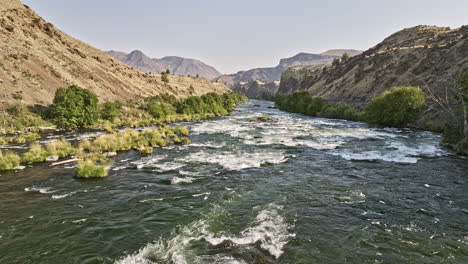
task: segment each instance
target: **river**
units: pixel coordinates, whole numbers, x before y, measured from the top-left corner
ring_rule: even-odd
[[[468,263],[468,159],[449,152],[441,143],[440,134],[406,129],[374,128],[359,122],[315,118],[279,111],[269,102],[252,100],[240,106],[231,116],[184,124],[191,129],[192,145],[157,148],[151,156],[142,156],[134,151],[118,154],[111,168],[109,177],[97,180],[80,180],[75,178],[71,165],[52,168],[42,164],[15,172],[2,172],[0,178],[0,263],[213,263]],[[249,122],[249,118],[268,114],[272,120],[265,122]]]

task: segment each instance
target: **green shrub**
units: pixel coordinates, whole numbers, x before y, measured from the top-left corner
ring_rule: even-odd
[[[462,141],[463,139],[463,128],[461,127],[446,125],[443,132],[443,139],[444,143],[452,144],[454,145]]]
[[[332,118],[337,118],[337,106],[333,104],[326,104],[321,111],[320,115],[321,117]]]
[[[181,126],[179,126],[179,125],[175,127],[175,131],[176,133],[184,136],[188,136],[189,134],[189,129],[187,127]]]
[[[143,145],[138,148],[138,149],[140,153],[145,154],[152,154],[153,150],[153,147],[149,146],[145,146]]]
[[[76,171],[77,177],[82,178],[102,178],[107,176],[108,172],[104,166],[96,165],[93,161],[89,160],[84,160],[86,161],[80,161],[77,166]]]
[[[187,137],[182,137],[181,140],[180,144],[182,145],[186,145],[191,144],[191,142],[189,138]]]
[[[61,158],[71,156],[76,154],[76,150],[67,140],[62,138],[62,139],[49,142],[46,146],[47,152],[51,155],[55,155]]]
[[[31,163],[44,162],[49,155],[50,155],[49,152],[44,149],[39,143],[35,142],[31,144],[28,152],[23,153],[21,158],[23,163]]]
[[[7,107],[0,112],[0,122],[7,132],[11,133],[19,131],[23,131],[27,128],[29,130],[34,129],[38,130],[38,127],[45,127],[53,125],[46,121],[38,114],[33,112],[25,105],[20,103],[15,104]]]
[[[181,144],[182,141],[181,140],[176,134],[175,136],[174,134],[173,139],[174,144]]]
[[[50,119],[59,127],[67,129],[79,128],[92,125],[96,123],[99,117],[98,99],[97,96],[88,90],[73,85],[66,88],[61,88],[57,89],[52,105],[47,114]]]
[[[161,81],[165,83],[168,83],[169,81],[168,74],[166,72],[162,72],[161,75]]]
[[[145,145],[150,146],[155,146],[160,144],[162,140],[163,140],[162,135],[159,130],[155,129],[144,129],[140,134],[140,136],[144,142]]]
[[[20,156],[15,153],[11,152],[9,152],[3,153],[0,149],[0,171],[5,170],[11,170],[15,168],[16,167],[20,166],[20,162],[21,160]]]
[[[40,135],[36,133],[29,132],[29,133],[22,134],[15,137],[13,141],[16,143],[21,144],[28,142],[34,141],[40,138]]]
[[[317,116],[317,113],[319,113],[323,107],[324,105],[324,103],[320,97],[312,97],[308,105],[306,107],[306,114],[312,116]]]
[[[104,120],[108,120],[112,122],[118,117],[120,116],[120,109],[117,104],[114,103],[109,101],[106,101],[103,106],[102,110],[101,111],[101,116]]]
[[[264,121],[268,121],[272,118],[268,117],[270,116],[264,115],[257,118],[258,121],[266,122]]]
[[[365,113],[366,121],[373,124],[396,127],[402,127],[415,120],[416,117],[421,110],[425,102],[424,93],[418,88],[408,86],[410,87],[396,87],[386,92],[382,96],[374,98],[365,108]]]
[[[146,107],[149,114],[153,117],[157,119],[162,119],[166,118],[171,115],[173,115],[177,112],[175,112],[175,108],[171,105],[167,103],[161,102],[150,102]]]

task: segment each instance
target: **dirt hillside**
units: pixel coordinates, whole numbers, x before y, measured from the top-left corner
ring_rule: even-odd
[[[12,102],[22,97],[24,102],[30,104],[47,104],[51,102],[57,88],[75,84],[93,91],[102,99],[128,99],[149,96],[167,92],[182,97],[193,95],[199,95],[211,92],[223,93],[230,90],[221,83],[213,83],[205,79],[192,77],[185,77],[170,75],[168,84],[161,82],[161,76],[142,73],[122,63],[104,52],[65,34],[39,16],[32,10],[18,0],[2,0],[0,4],[0,102]]]

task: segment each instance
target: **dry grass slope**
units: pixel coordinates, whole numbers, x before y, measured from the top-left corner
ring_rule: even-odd
[[[184,97],[192,95],[200,95],[210,92],[223,93],[229,91],[222,83],[215,83],[199,78],[171,76],[168,84],[162,83],[159,75],[153,75],[140,72],[118,61],[102,51],[71,37],[57,29],[54,25],[44,20],[28,7],[24,5],[18,0],[8,0],[0,2],[0,102],[11,102],[17,100],[12,95],[16,93],[22,95],[23,101],[28,104],[47,104],[51,102],[57,88],[75,84],[90,89],[102,99],[128,99],[151,96],[163,93],[170,93],[180,97]]]

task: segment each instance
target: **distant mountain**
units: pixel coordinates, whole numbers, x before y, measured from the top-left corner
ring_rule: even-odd
[[[333,59],[341,57],[346,51],[351,56],[361,53],[360,51],[352,50],[334,50],[332,51],[328,51],[321,54],[300,53],[290,58],[281,59],[278,65],[274,67],[264,68],[258,68],[245,71],[239,71],[238,73],[227,75],[223,75],[215,79],[215,80],[223,83],[232,89],[237,84],[242,83],[246,83],[257,80],[264,83],[270,82],[279,81],[283,72],[290,68],[327,64],[331,63]]]
[[[135,50],[129,54],[117,51],[108,51],[107,53],[122,62],[140,71],[148,73],[159,73],[168,69],[174,74],[186,76],[186,75],[197,76],[210,80],[211,80],[221,75],[221,73],[214,68],[198,60],[172,56],[165,57],[161,59],[151,58],[149,57],[139,50]]]
[[[74,84],[90,90],[97,94],[100,98],[112,100],[119,99],[132,99],[166,93],[173,94],[178,97],[186,97],[192,95],[199,95],[211,92],[223,93],[229,91],[224,85],[199,78],[169,75],[169,83],[161,82],[161,76],[143,73],[134,69],[115,59],[104,52],[78,40],[66,34],[39,16],[30,8],[18,0],[0,1],[0,58],[2,58],[0,65],[0,103],[7,103],[16,102],[15,95],[21,94],[22,101],[27,104],[48,104],[52,102],[56,89]]]

